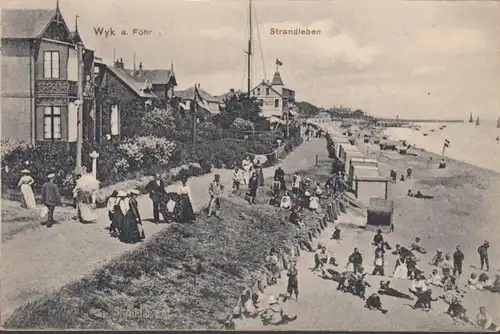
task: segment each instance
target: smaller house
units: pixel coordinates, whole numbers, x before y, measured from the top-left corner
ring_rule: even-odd
[[[262,111],[262,117],[268,118],[272,116],[284,118],[289,111],[293,109],[295,101],[295,91],[284,87],[284,85],[280,74],[277,70],[271,82],[263,80],[261,83],[251,90],[251,97],[255,97],[259,101]]]
[[[130,121],[129,117],[123,115],[123,108],[131,105],[135,105],[139,108],[149,109],[147,107],[158,106],[168,108],[173,108],[175,103],[174,94],[174,88],[177,84],[172,65],[170,70],[159,69],[149,70],[144,69],[141,62],[137,71],[134,64],[134,70],[125,69],[123,59],[120,59],[115,61],[113,66],[106,65],[101,61],[96,61],[94,71],[96,86],[97,122],[98,124],[97,130],[99,138],[109,135],[113,136],[126,135],[133,135],[133,124],[130,124],[130,131],[123,131],[123,124]]]
[[[200,102],[202,108],[206,109],[211,115],[218,114],[223,103],[223,99],[219,97],[214,96],[209,93],[201,88],[200,88],[199,83],[197,88],[199,96],[198,99],[202,98]],[[180,100],[180,106],[185,110],[190,110],[195,99],[195,85],[184,90],[176,91],[174,96]]]

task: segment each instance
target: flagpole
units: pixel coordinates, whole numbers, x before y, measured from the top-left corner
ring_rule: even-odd
[[[192,128],[193,126],[192,132],[193,130],[192,137],[192,144],[195,145],[196,143],[196,134],[197,128],[196,130],[197,124],[197,83],[195,83],[194,96],[193,104],[194,103],[193,109],[193,113],[192,120],[193,123]]]

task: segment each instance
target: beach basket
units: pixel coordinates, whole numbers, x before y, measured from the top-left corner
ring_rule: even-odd
[[[394,205],[393,201],[377,198],[371,198],[369,204],[367,211],[367,223],[365,228],[366,230],[376,232],[379,228],[384,233],[390,233],[394,232],[394,225],[393,221]]]

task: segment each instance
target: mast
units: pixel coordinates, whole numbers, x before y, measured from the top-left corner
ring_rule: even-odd
[[[252,5],[251,0],[249,0],[249,36],[248,45],[247,58],[247,72],[248,70],[247,77],[248,75],[247,82],[247,86],[248,98],[250,98],[251,82],[251,66],[252,46]]]
[[[479,125],[480,125],[479,118],[478,116],[477,118],[475,126],[476,124],[476,126]]]
[[[472,114],[471,112],[470,115],[469,123],[473,123],[473,119]]]

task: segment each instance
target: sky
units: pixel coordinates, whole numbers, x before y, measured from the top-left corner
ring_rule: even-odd
[[[451,118],[468,118],[470,112],[483,118],[495,119],[500,116],[500,9],[498,1],[389,1],[367,0],[363,1],[287,0],[253,0],[254,13],[252,76],[252,87],[266,78],[272,80],[276,57],[284,64],[279,69],[286,88],[296,90],[296,100],[311,102],[319,107],[346,106],[365,111],[375,116],[424,118],[428,117]],[[231,88],[246,90],[246,53],[248,34],[248,0],[86,0],[60,0],[60,8],[71,30],[75,24],[75,15],[79,16],[79,30],[85,44],[111,65],[114,49],[117,58],[123,58],[126,68],[133,68],[133,53],[137,63],[142,62],[145,69],[170,68],[172,62],[180,90],[196,83],[213,95],[225,93]],[[54,8],[57,0],[0,0],[1,8]],[[306,28],[320,30],[320,35],[271,35],[271,28],[282,29]],[[116,36],[97,35],[94,30],[99,27],[116,29]],[[133,28],[151,31],[149,35],[133,35]],[[129,35],[120,35],[122,28]]]

